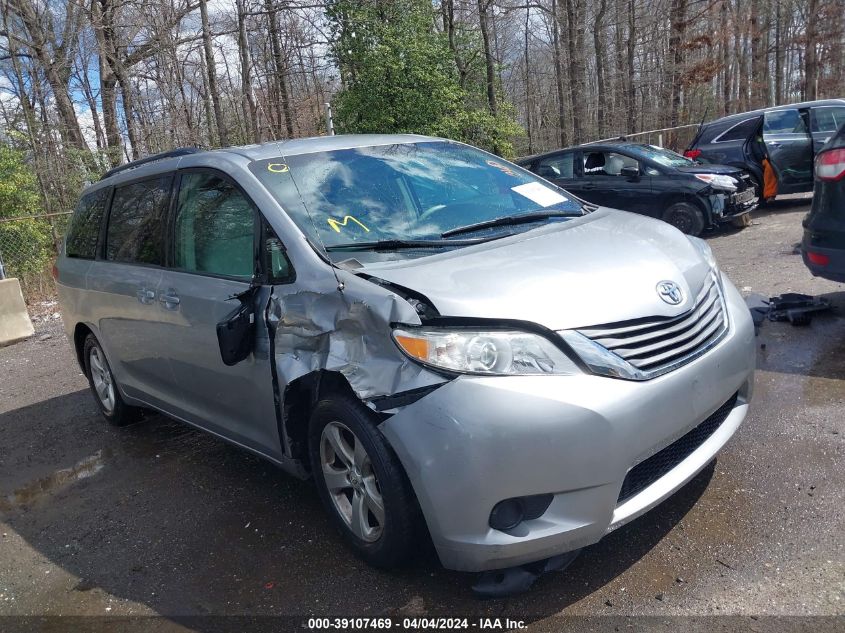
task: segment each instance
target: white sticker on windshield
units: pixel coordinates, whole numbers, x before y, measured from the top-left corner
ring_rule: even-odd
[[[547,207],[567,201],[567,198],[560,194],[556,191],[538,182],[532,182],[510,188],[515,192],[529,199],[542,207]]]

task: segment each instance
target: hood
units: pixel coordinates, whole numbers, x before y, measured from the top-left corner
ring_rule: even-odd
[[[733,166],[712,164],[700,164],[698,165],[694,165],[678,167],[674,168],[678,171],[684,173],[695,174],[699,173],[710,174],[726,175],[738,177],[743,173],[741,169]]]
[[[689,310],[709,271],[709,266],[686,236],[666,223],[639,215],[602,208],[586,216],[561,223],[554,223],[514,236],[423,258],[366,265],[358,271],[405,287],[425,295],[443,316],[522,320],[533,322],[554,330],[584,327],[649,316],[675,316]],[[657,293],[656,285],[664,280],[675,281],[683,290],[683,301],[677,307],[666,304]]]

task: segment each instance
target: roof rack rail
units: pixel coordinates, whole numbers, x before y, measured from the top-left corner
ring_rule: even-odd
[[[126,170],[131,169],[156,161],[168,158],[173,158],[198,153],[204,151],[202,148],[194,147],[183,147],[172,150],[152,155],[112,168],[104,173],[100,180],[102,180]]]

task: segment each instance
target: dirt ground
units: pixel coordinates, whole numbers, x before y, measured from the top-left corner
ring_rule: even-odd
[[[212,629],[211,620],[181,621],[178,616],[245,615],[290,615],[300,627],[307,616],[443,615],[512,618],[539,630],[559,630],[564,615],[588,630],[604,630],[574,616],[738,616],[719,620],[721,628],[773,629],[762,622],[767,616],[834,616],[827,619],[780,621],[809,623],[807,630],[842,630],[845,625],[845,416],[845,294],[841,285],[812,278],[795,252],[807,198],[781,202],[756,214],[752,226],[708,236],[719,263],[744,294],[775,295],[790,291],[828,295],[838,310],[816,318],[808,328],[768,322],[760,328],[756,391],[749,418],[713,465],[661,506],[584,551],[567,571],[545,575],[529,593],[497,601],[478,601],[470,591],[471,576],[442,570],[427,547],[412,566],[394,573],[374,570],[350,555],[325,517],[311,483],[297,481],[254,457],[213,438],[156,415],[125,429],[112,429],[101,420],[57,319],[46,309],[31,340],[0,350],[0,615],[164,615],[168,618],[145,622],[147,627]],[[0,626],[32,627],[34,620],[6,618]],[[677,631],[679,621],[659,618],[648,621]],[[225,628],[245,628],[230,619]]]

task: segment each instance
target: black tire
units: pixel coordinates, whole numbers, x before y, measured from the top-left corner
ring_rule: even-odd
[[[338,393],[319,401],[312,412],[309,429],[309,453],[312,471],[319,495],[333,522],[354,551],[369,564],[383,568],[393,568],[405,563],[418,545],[420,514],[417,502],[409,481],[399,460],[377,427],[373,414],[351,395]],[[383,505],[384,520],[376,540],[365,540],[353,531],[348,518],[344,518],[335,499],[342,495],[347,499],[351,509],[354,503],[353,496],[357,492],[350,486],[349,491],[330,493],[323,467],[323,430],[331,424],[329,431],[338,429],[338,423],[353,434],[355,443],[360,441],[369,459],[368,472],[375,475],[375,480]],[[366,488],[360,482],[367,477],[359,477],[356,482],[362,488]],[[375,514],[366,514],[368,521],[375,518]],[[350,467],[347,481],[354,476]]]
[[[700,209],[689,203],[679,202],[671,205],[667,208],[662,217],[663,220],[679,229],[686,234],[694,236],[699,236],[704,229],[705,225],[704,215]]]
[[[124,426],[138,420],[140,416],[140,409],[130,406],[125,403],[112,373],[107,359],[101,346],[93,334],[88,334],[83,344],[83,357],[86,376],[94,399],[104,418],[111,424],[115,426]],[[114,403],[111,407],[107,406],[99,393],[95,384],[95,371],[101,377],[106,376],[112,388],[113,399]],[[95,352],[103,370],[95,366],[92,372],[92,356]]]

